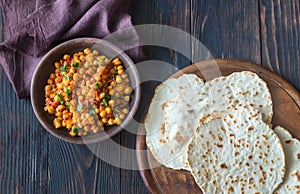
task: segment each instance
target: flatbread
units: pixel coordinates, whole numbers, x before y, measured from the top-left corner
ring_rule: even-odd
[[[159,117],[164,116],[164,129],[167,134],[172,134],[172,137],[168,137],[169,141],[166,142],[167,149],[162,149],[162,153],[157,155],[157,159],[162,155],[170,160],[172,165],[166,162],[162,163],[166,166],[175,169],[184,169],[189,170],[187,163],[187,147],[194,135],[199,121],[208,117],[213,118],[212,115],[217,115],[228,114],[228,110],[240,103],[241,104],[250,104],[253,108],[257,110],[262,114],[262,118],[266,123],[270,124],[273,115],[271,95],[265,82],[254,73],[247,71],[233,73],[226,77],[219,77],[205,83],[199,90],[192,92],[190,90],[195,88],[188,88],[188,94],[194,93],[194,95],[183,95],[172,101],[167,101],[163,113],[156,116]],[[176,164],[172,160],[176,160]]]
[[[176,78],[169,79],[164,82],[156,88],[155,94],[149,107],[148,113],[145,120],[146,140],[147,146],[151,151],[154,157],[161,163],[166,165],[171,168],[178,169],[177,167],[182,166],[183,160],[177,157],[177,152],[172,151],[173,147],[176,147],[177,143],[175,139],[177,134],[172,131],[166,131],[165,126],[163,112],[167,103],[176,99],[183,97],[189,98],[191,96],[195,96],[194,91],[198,91],[203,87],[204,83],[202,79],[193,74],[185,74],[180,77],[176,79]],[[184,168],[188,168],[187,164],[182,167]],[[192,134],[195,132],[191,132]]]
[[[274,131],[277,135],[282,143],[285,155],[286,165],[285,171],[285,175],[283,183],[276,189],[275,194],[300,194],[300,141],[297,139],[292,137],[290,133],[285,129],[279,126],[278,126],[276,127],[275,127]]]
[[[192,174],[196,182],[204,193],[210,194],[213,193],[235,193],[239,194],[244,193],[272,193],[283,180],[285,165],[285,161],[283,149],[279,139],[270,127],[262,121],[258,112],[252,109],[250,105],[238,105],[228,115],[206,122],[202,122],[197,130],[198,132],[192,140],[188,148],[188,161],[190,165]]]

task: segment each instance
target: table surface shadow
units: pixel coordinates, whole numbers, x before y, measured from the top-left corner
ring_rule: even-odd
[[[125,130],[112,138],[113,142],[120,147],[132,150],[131,156],[128,152],[123,152],[121,148],[105,147],[104,143],[99,151],[99,157],[93,154],[86,145],[75,145],[61,141],[48,133],[40,124],[34,114],[29,98],[23,99],[18,99],[2,67],[0,67],[0,188],[0,193],[106,193],[139,194],[148,192],[143,182],[138,170],[128,170],[114,166],[100,158],[107,155],[123,161],[134,168],[137,166],[135,152],[137,124],[130,125],[130,131]],[[205,1],[192,0],[188,1],[182,0],[131,0],[130,13],[134,25],[147,24],[159,24],[171,26],[183,30],[201,42],[212,58],[229,58],[246,60],[260,65],[278,74],[288,81],[299,91],[300,87],[300,36],[300,4],[298,0],[284,1],[240,1],[230,0],[221,2],[217,0]],[[179,69],[186,67],[199,59],[199,53],[203,53],[203,47],[199,47],[189,36],[181,37],[183,46],[190,50],[188,57],[169,48],[152,45],[142,46],[146,57],[138,66],[142,76],[148,76],[153,72],[160,74],[165,78]],[[135,117],[135,121],[140,121],[143,114],[150,102],[155,88],[163,80],[142,82],[142,100],[138,111]],[[155,71],[151,66],[150,60],[159,61],[163,64],[172,64],[168,68],[162,67]],[[160,34],[151,34],[151,28],[146,36],[153,38],[160,38]],[[0,31],[3,32],[3,17],[1,17]],[[205,55],[202,59],[210,57]]]

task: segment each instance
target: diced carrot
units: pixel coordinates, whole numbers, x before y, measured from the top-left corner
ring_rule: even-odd
[[[54,107],[57,107],[58,105],[58,103],[50,101],[48,101],[48,104]]]
[[[104,68],[100,70],[99,74],[102,75],[106,74],[108,71],[108,69],[106,68]]]

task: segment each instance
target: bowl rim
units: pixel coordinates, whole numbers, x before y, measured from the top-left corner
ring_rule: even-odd
[[[59,44],[48,51],[41,59],[35,69],[32,78],[30,88],[30,98],[32,107],[34,111],[35,115],[44,128],[51,134],[57,138],[69,143],[76,144],[89,144],[98,143],[106,140],[114,136],[119,133],[131,122],[139,107],[140,102],[141,98],[141,81],[139,72],[137,69],[135,64],[129,56],[122,50],[118,47],[111,43],[103,39],[98,38],[86,37],[77,38],[71,39]],[[106,135],[101,136],[96,134],[92,134],[96,137],[88,139],[84,140],[84,138],[80,137],[75,137],[69,136],[71,137],[64,138],[57,133],[54,132],[53,129],[49,129],[45,121],[41,119],[39,115],[37,102],[34,99],[34,95],[35,93],[34,88],[34,84],[37,80],[38,75],[37,72],[49,57],[54,53],[55,53],[58,48],[62,48],[68,46],[70,43],[79,42],[82,41],[86,41],[93,42],[96,44],[102,44],[106,46],[115,51],[117,55],[121,55],[126,61],[130,69],[133,73],[136,83],[134,83],[135,87],[134,90],[135,94],[133,104],[128,114],[121,124],[109,133],[101,133]]]

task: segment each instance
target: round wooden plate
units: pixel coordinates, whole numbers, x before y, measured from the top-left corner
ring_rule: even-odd
[[[281,77],[274,73],[250,62],[230,59],[217,59],[215,60],[205,61],[187,67],[176,73],[171,77],[177,77],[185,73],[193,73],[206,80],[209,80],[221,74],[225,76],[234,72],[247,71],[252,71],[259,75],[267,84],[270,90],[272,96],[274,113],[272,122],[273,126],[280,125],[287,129],[295,138],[300,139],[300,95],[296,89]],[[202,193],[189,172],[184,170],[175,170],[167,168],[163,166],[159,166],[157,162],[150,152],[146,153],[138,150],[147,150],[147,148],[144,135],[138,135],[136,145],[138,165],[139,165],[140,172],[145,184],[151,193]],[[144,129],[142,125],[139,129],[139,134],[143,134]]]

